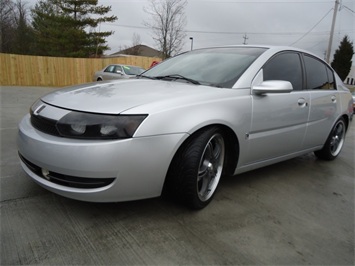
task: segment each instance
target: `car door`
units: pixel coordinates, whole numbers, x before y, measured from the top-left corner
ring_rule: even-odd
[[[305,54],[303,55],[306,74],[307,88],[310,92],[310,111],[309,124],[304,144],[304,149],[311,148],[324,144],[329,133],[334,123],[339,115],[340,105],[340,100],[336,89],[334,76],[333,72],[326,63],[310,55]]]
[[[299,53],[291,52],[283,52],[272,57],[259,72],[259,81],[278,80],[289,81],[292,85],[294,91],[286,93],[268,93],[261,95],[257,95],[252,92],[252,112],[251,130],[248,136],[249,143],[247,159],[249,163],[254,163],[287,155],[298,151],[302,148],[308,120],[310,95],[308,91],[304,89],[304,73],[301,61],[301,56]]]
[[[117,65],[115,68],[114,73],[113,71],[112,79],[120,79],[124,78],[124,73],[123,69],[121,65]]]
[[[104,80],[108,80],[112,79],[113,75],[114,75],[114,71],[116,66],[115,65],[111,65],[107,67],[104,71],[102,75],[103,79]]]

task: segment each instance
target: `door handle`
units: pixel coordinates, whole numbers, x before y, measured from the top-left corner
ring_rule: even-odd
[[[308,104],[306,100],[307,99],[301,98],[299,98],[297,102],[300,107],[306,107]]]
[[[332,96],[331,97],[331,101],[334,103],[336,103],[337,99],[336,101],[336,96],[334,95]]]

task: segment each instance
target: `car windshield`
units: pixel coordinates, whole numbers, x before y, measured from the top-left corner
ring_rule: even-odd
[[[245,47],[227,47],[223,48],[213,48],[196,50],[176,56],[157,65],[144,73],[144,77],[154,78],[158,77],[161,78],[165,76],[180,76],[195,81],[200,84],[220,87],[231,88],[243,73],[252,63],[259,56],[266,50],[265,48]]]
[[[144,69],[139,67],[129,66],[122,66],[123,70],[124,70],[125,74],[130,75],[138,75],[144,72],[146,70]]]

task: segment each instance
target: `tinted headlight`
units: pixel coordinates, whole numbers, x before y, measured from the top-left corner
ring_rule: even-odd
[[[87,139],[119,139],[132,137],[138,127],[147,116],[148,115],[109,115],[93,114],[77,112],[70,112],[58,121],[56,125],[59,134],[64,137]]]

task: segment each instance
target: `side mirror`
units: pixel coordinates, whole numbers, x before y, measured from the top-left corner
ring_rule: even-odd
[[[123,75],[122,71],[118,70],[117,69],[116,74]]]
[[[266,94],[269,93],[289,93],[293,90],[293,86],[292,85],[289,81],[271,80],[269,81],[263,81],[261,84],[252,86],[252,90],[253,94],[260,95]]]

